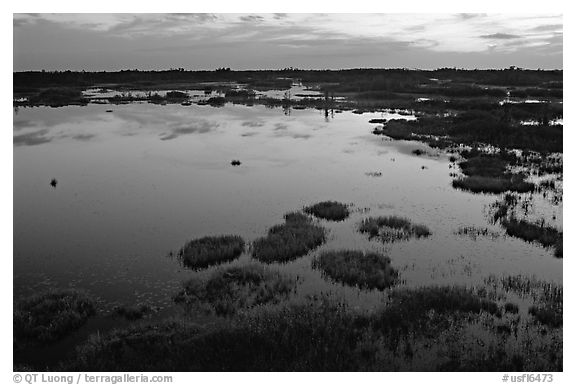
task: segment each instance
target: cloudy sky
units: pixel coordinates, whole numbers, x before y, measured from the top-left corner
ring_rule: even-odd
[[[99,70],[184,68],[189,69],[212,69],[225,66],[234,69],[274,69],[287,67],[314,68],[402,67],[431,69],[440,67],[501,68],[513,65],[525,68],[562,69],[563,41],[562,15],[525,14],[521,15],[503,14],[14,14],[13,22],[14,42],[14,70]]]

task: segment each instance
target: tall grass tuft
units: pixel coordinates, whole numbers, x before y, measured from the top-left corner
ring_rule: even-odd
[[[348,207],[344,204],[334,201],[325,201],[304,208],[304,212],[313,215],[318,218],[334,221],[341,221],[347,218],[350,213]]]
[[[543,221],[539,223],[532,223],[522,219],[518,220],[515,216],[510,216],[509,218],[501,220],[501,224],[505,229],[508,235],[519,238],[529,242],[537,242],[541,244],[545,247],[555,247],[555,256],[562,259],[562,243],[563,234],[556,229],[550,226],[546,226]]]
[[[327,276],[338,282],[353,286],[357,286],[361,288],[382,290],[395,284],[398,278],[398,273],[395,269],[391,267],[391,262],[389,257],[373,252],[365,253],[361,251],[349,250],[339,250],[323,252],[313,260],[313,267],[320,270]]]
[[[53,290],[43,294],[38,294],[15,302],[13,313],[13,329],[15,346],[20,346],[44,344],[56,341],[82,326],[90,316],[96,313],[95,302],[84,293],[73,290]]]
[[[280,225],[276,225],[270,228],[266,237],[259,238],[253,242],[252,253],[253,257],[265,263],[280,262],[287,262],[305,255],[310,251],[324,243],[326,236],[326,232],[324,228],[314,224],[310,218],[303,213],[293,212],[285,215],[285,223]]]
[[[216,270],[207,280],[193,278],[185,283],[183,289],[175,298],[175,302],[190,305],[198,305],[203,306],[217,315],[226,316],[234,315],[241,309],[246,309],[265,304],[276,303],[287,298],[294,289],[295,283],[292,279],[285,277],[277,272],[256,264],[242,266]]]
[[[391,242],[397,240],[407,239],[413,237],[419,238],[431,236],[431,232],[427,226],[420,224],[412,224],[410,220],[406,218],[397,216],[382,216],[378,217],[370,217],[364,220],[360,223],[359,232],[367,234],[371,237],[378,237],[385,242]]]
[[[199,269],[204,268],[221,263],[231,261],[239,257],[242,253],[244,249],[244,241],[241,237],[234,235],[223,235],[219,236],[208,236],[193,240],[187,243],[178,253],[178,257],[184,266],[194,269]]]

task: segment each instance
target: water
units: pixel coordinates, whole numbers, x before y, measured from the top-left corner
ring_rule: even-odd
[[[351,217],[342,223],[321,222],[329,229],[329,241],[317,251],[340,248],[384,251],[400,271],[403,286],[452,283],[471,285],[480,284],[488,275],[523,274],[562,283],[562,260],[553,258],[553,251],[505,235],[501,227],[489,224],[488,206],[498,198],[493,195],[477,195],[452,189],[449,155],[417,142],[393,141],[371,133],[376,125],[368,123],[371,118],[415,118],[414,114],[326,112],[312,109],[287,111],[259,106],[230,105],[219,108],[195,105],[133,103],[118,105],[90,104],[86,106],[19,108],[14,111],[14,288],[16,297],[51,287],[79,287],[98,297],[103,308],[110,310],[114,305],[147,302],[169,313],[173,305],[171,298],[182,281],[196,274],[166,255],[177,250],[188,240],[207,235],[235,233],[250,241],[266,234],[268,227],[282,222],[283,214],[326,199],[353,204]],[[378,291],[362,291],[326,281],[319,272],[309,269],[314,253],[284,265],[272,265],[300,279],[299,294],[316,294],[329,291],[348,299],[354,307],[373,307],[381,300]],[[383,244],[357,233],[357,224],[367,216],[398,214],[428,226],[433,234],[430,238]],[[534,198],[533,217],[543,216],[555,226],[562,227],[562,205]],[[462,226],[475,226],[496,232],[499,236],[474,239],[454,233]],[[428,152],[420,157],[411,153],[417,148]],[[251,261],[247,252],[235,264]],[[243,162],[238,168],[229,164],[234,158]],[[49,185],[52,178],[58,179],[56,189]]]

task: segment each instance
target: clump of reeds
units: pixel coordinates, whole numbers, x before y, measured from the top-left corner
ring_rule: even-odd
[[[350,213],[347,205],[339,202],[333,201],[323,201],[310,206],[304,207],[304,212],[315,216],[316,217],[328,220],[335,221],[341,221],[347,218]]]
[[[313,262],[313,267],[322,271],[325,275],[338,282],[353,286],[357,286],[361,288],[382,290],[395,284],[398,278],[398,272],[391,266],[391,262],[389,257],[377,253],[371,252],[365,253],[361,251],[350,250],[325,251],[315,258]]]
[[[19,300],[14,303],[13,318],[14,345],[23,346],[30,344],[43,344],[53,342],[67,335],[82,326],[90,316],[94,315],[96,311],[95,302],[84,293],[73,290],[53,290],[46,293],[34,295],[30,297]]]
[[[244,241],[240,236],[232,235],[222,235],[218,236],[208,236],[193,240],[182,247],[178,253],[178,257],[184,266],[195,269],[205,268],[217,264],[234,260],[240,256],[244,249]]]
[[[190,305],[198,305],[206,307],[212,312],[218,315],[227,316],[234,315],[239,309],[248,309],[260,305],[278,302],[286,298],[294,290],[295,281],[277,272],[256,264],[242,266],[216,270],[207,280],[193,278],[185,283],[183,289],[175,298],[175,302]]]
[[[325,242],[326,232],[324,228],[313,223],[311,219],[303,213],[293,212],[285,215],[285,224],[276,225],[269,229],[267,236],[258,239],[253,242],[252,249],[252,253],[253,257],[263,262],[269,263],[274,262],[286,262],[297,258],[303,256],[313,249]]]
[[[431,232],[427,226],[420,224],[412,224],[410,220],[406,218],[397,216],[382,216],[378,217],[371,217],[363,220],[359,227],[359,232],[368,234],[371,237],[379,237],[382,241],[389,242],[397,240],[408,239],[412,237],[420,238],[430,236]]]

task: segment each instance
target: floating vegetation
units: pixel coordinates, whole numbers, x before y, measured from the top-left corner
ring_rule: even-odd
[[[328,220],[335,221],[341,221],[347,218],[350,213],[347,205],[334,201],[324,201],[304,208],[303,211],[316,217]]]
[[[363,220],[360,225],[359,230],[362,233],[366,233],[371,237],[378,237],[384,242],[392,242],[398,240],[404,240],[413,237],[419,238],[423,237],[427,237],[431,235],[430,230],[425,225],[417,224],[412,224],[409,219],[397,216],[382,216],[378,217],[371,217]]]
[[[56,341],[82,326],[90,316],[95,315],[95,302],[85,294],[72,290],[55,290],[33,296],[14,302],[13,321],[14,342],[15,346],[21,347],[31,344],[44,344]]]
[[[501,224],[505,229],[508,235],[522,239],[529,242],[537,242],[546,247],[555,247],[555,256],[559,258],[563,257],[562,253],[563,233],[552,227],[545,224],[543,219],[537,223],[533,223],[523,219],[518,220],[515,216],[512,215],[508,218],[502,219]]]
[[[234,235],[223,235],[219,236],[208,236],[190,241],[178,251],[178,257],[184,266],[194,269],[199,269],[208,267],[217,264],[234,260],[240,256],[244,249],[244,241],[241,237]]]
[[[391,262],[389,257],[377,253],[371,252],[365,253],[361,251],[351,250],[339,250],[323,252],[313,260],[313,267],[320,270],[327,276],[338,282],[353,286],[357,286],[364,289],[377,289],[382,290],[395,284],[398,278],[398,273],[395,269],[391,267]]]
[[[284,215],[285,223],[280,225],[276,225],[269,229],[267,236],[258,239],[253,242],[252,249],[252,253],[253,257],[263,262],[269,263],[276,262],[287,262],[305,255],[310,251],[324,243],[326,236],[326,232],[324,228],[313,223],[311,219],[303,213],[295,212]]]
[[[464,227],[460,227],[455,233],[455,234],[463,236],[467,236],[475,240],[479,237],[488,237],[492,239],[496,239],[500,237],[500,233],[491,230],[487,228],[480,228],[473,226],[468,226]]]
[[[242,310],[265,304],[276,303],[287,298],[295,287],[295,281],[260,265],[253,264],[237,267],[232,267],[217,270],[206,280],[194,278],[186,282],[183,289],[175,298],[175,302],[190,305],[204,305],[217,315],[224,316],[230,316]]]

